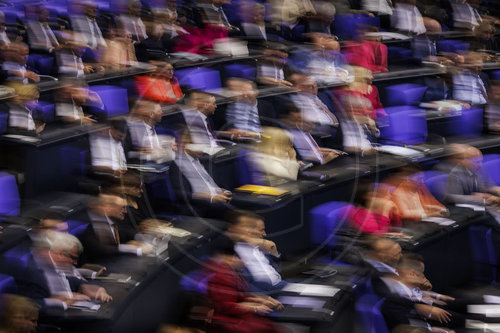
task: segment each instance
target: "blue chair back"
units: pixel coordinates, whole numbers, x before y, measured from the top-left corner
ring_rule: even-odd
[[[198,67],[199,68],[193,68],[183,69],[176,71],[176,75],[181,85],[188,85],[191,89],[208,90],[216,89],[221,88],[221,83],[219,71],[211,69]]]
[[[493,243],[491,235],[492,229],[486,226],[477,225],[469,227],[469,236],[471,247],[474,263],[474,278],[476,281],[485,282],[493,284],[496,284],[497,270],[498,262]]]
[[[207,287],[210,280],[216,273],[211,274],[207,274],[200,270],[195,270],[185,275],[181,278],[180,283],[181,288],[185,291],[191,291],[196,292],[200,294],[207,295],[208,291]]]
[[[413,105],[418,106],[422,99],[428,87],[420,85],[411,83],[404,83],[385,87],[385,91],[383,105],[386,107],[404,105]]]
[[[4,134],[7,130],[8,113],[0,113],[0,135]]]
[[[108,118],[109,117],[125,114],[129,112],[128,98],[127,91],[125,88],[109,85],[98,85],[89,87],[89,89],[97,93],[100,97],[104,105],[104,110],[100,110],[96,108],[92,108],[93,112],[106,114]]]
[[[31,250],[28,246],[24,245],[19,245],[14,247],[3,253],[2,257],[3,261],[7,268],[11,267],[15,267],[24,270],[28,266],[28,262],[32,254]]]
[[[19,215],[20,211],[20,206],[21,204],[16,180],[14,176],[8,173],[0,172],[0,220],[2,220],[2,216],[15,216]]]
[[[256,67],[254,66],[245,65],[241,64],[232,64],[227,66],[226,65],[224,70],[226,78],[234,77],[243,78],[245,79],[254,81],[256,77]]]
[[[439,40],[441,41],[437,41],[437,52],[447,52],[458,53],[462,54],[465,53],[469,50],[470,44],[459,40]]]
[[[251,159],[250,151],[243,149],[237,153],[237,161],[238,175],[239,185],[251,184],[256,185],[265,185],[264,175],[262,171],[258,167]]]
[[[44,117],[45,122],[53,122],[55,119],[55,108],[54,104],[43,101],[39,101],[37,105],[36,110],[43,114],[43,119]]]
[[[344,227],[344,223],[348,218],[347,213],[351,205],[345,202],[333,201],[335,202],[330,202],[317,206],[310,211],[311,241],[315,244],[325,244],[332,248],[337,244],[338,240],[335,234]]]
[[[84,232],[87,228],[89,224],[84,222],[73,220],[66,221],[66,222],[68,226],[68,233],[78,238],[78,237],[82,236]]]
[[[486,173],[486,175],[490,177],[497,186],[500,186],[500,154],[489,154],[483,156],[483,169],[482,171]]]
[[[427,120],[424,110],[409,106],[402,106],[398,107],[392,107],[384,108],[388,115],[387,116],[387,126],[380,127],[382,142],[390,144],[397,144],[397,142],[409,145],[421,144],[426,142],[427,134]]]
[[[483,108],[472,108],[468,109],[463,109],[461,115],[454,121],[447,122],[447,125],[445,131],[447,131],[441,135],[450,136],[458,136],[470,138],[473,138],[481,136],[483,129]]]
[[[386,323],[381,312],[381,306],[385,299],[381,298],[374,294],[367,294],[360,297],[355,304],[355,308],[358,315],[360,319],[361,324],[363,328],[363,332],[376,333],[389,333]]]
[[[446,190],[448,179],[448,174],[436,171],[425,171],[423,174],[424,182],[426,186],[434,197],[439,201],[443,202],[446,195]]]
[[[63,175],[70,176],[75,176],[82,177],[86,175],[87,169],[88,151],[77,147],[64,146],[60,148],[61,158],[61,167]]]
[[[11,276],[3,274],[0,273],[0,295],[8,293],[15,293],[17,290],[17,286],[16,286],[14,278]]]

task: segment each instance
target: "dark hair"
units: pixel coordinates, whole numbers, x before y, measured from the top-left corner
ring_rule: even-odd
[[[260,215],[256,213],[250,211],[240,210],[232,210],[227,213],[226,217],[226,221],[232,225],[235,225],[239,223],[241,218],[244,217],[252,218],[253,219],[264,220],[264,218]]]
[[[373,185],[371,181],[367,179],[360,179],[356,187],[355,192],[352,203],[357,206],[362,206],[363,208],[366,204],[366,194],[372,190],[373,189]]]
[[[117,118],[119,119],[113,119],[109,121],[109,124],[111,128],[121,133],[126,133],[128,128],[128,126],[126,120],[121,118]]]

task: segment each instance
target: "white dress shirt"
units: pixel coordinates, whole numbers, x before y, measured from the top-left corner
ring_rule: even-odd
[[[251,275],[255,281],[268,284],[274,286],[281,282],[282,280],[281,276],[270,263],[270,261],[258,247],[251,245],[247,243],[242,243],[240,242],[235,244],[235,251],[242,260]]]
[[[315,95],[303,93],[299,93],[292,96],[292,100],[295,105],[301,110],[304,121],[305,120],[312,123],[323,125],[335,126],[338,125],[338,121],[325,104]]]
[[[113,170],[127,170],[127,163],[123,147],[121,142],[116,140],[109,134],[108,136],[96,135],[91,137],[90,142],[92,165],[94,167],[107,167]]]
[[[175,161],[179,168],[181,172],[186,178],[190,184],[193,195],[194,197],[198,194],[204,195],[205,194],[210,194],[211,199],[218,194],[223,193],[223,190],[217,185],[213,179],[208,173],[199,160],[194,158],[185,152],[181,152],[183,153],[178,154]]]
[[[9,127],[18,128],[25,130],[32,131],[36,130],[36,126],[32,115],[32,111],[29,109],[24,107],[20,107],[16,105],[10,105],[9,110]]]
[[[420,12],[416,6],[408,4],[402,3],[397,3],[394,9],[393,13],[391,17],[391,26],[401,31],[410,32],[418,35],[426,32],[426,29],[424,25],[422,16]]]

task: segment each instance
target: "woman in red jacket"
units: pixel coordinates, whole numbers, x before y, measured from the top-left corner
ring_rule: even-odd
[[[243,263],[234,252],[234,246],[232,242],[227,241],[208,262],[205,266],[205,273],[209,280],[207,283],[207,293],[209,298],[214,306],[214,313],[212,319],[212,331],[217,333],[230,332],[250,333],[255,332],[265,333],[270,332],[279,332],[279,330],[269,319],[262,316],[273,311],[278,310],[282,307],[281,303],[270,297],[257,295],[248,294],[249,286],[239,271],[244,267]]]
[[[138,93],[141,98],[150,100],[165,104],[176,104],[184,95],[179,85],[177,78],[173,76],[174,70],[172,65],[166,62],[158,62],[151,63],[157,66],[157,71],[148,76],[136,76],[135,79]]]

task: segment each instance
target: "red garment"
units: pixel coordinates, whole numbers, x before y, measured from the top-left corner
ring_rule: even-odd
[[[238,303],[245,301],[249,288],[248,284],[240,274],[236,272],[229,266],[221,262],[212,261],[207,264],[207,274],[212,276],[208,282],[207,287],[208,295],[215,308],[214,314],[212,318],[213,322],[213,332],[238,332],[247,333],[260,332],[264,333],[279,332],[269,319],[257,315],[253,312],[246,311],[238,307]]]
[[[175,104],[178,100],[170,97],[168,89],[166,85],[170,83],[172,90],[174,94],[177,98],[181,98],[183,94],[179,85],[177,78],[174,77],[172,80],[168,81],[164,79],[160,78],[156,78],[148,76],[136,76],[135,79],[136,87],[140,97],[147,99],[167,104]]]
[[[354,65],[363,67],[371,70],[373,73],[384,72],[388,71],[387,66],[387,47],[383,44],[379,42],[365,40],[360,43],[359,42],[349,41],[345,43],[342,51],[348,63]]]
[[[228,34],[226,29],[224,26],[214,25],[207,25],[203,28],[191,27],[183,27],[190,33],[179,36],[174,49],[175,52],[183,52],[194,53],[204,55],[213,55],[213,43],[215,39],[227,38]]]
[[[349,221],[352,227],[364,233],[371,234],[376,234],[387,233],[391,224],[400,225],[399,217],[391,212],[388,218],[382,215],[373,213],[367,209],[363,207],[351,207],[349,211],[348,210]]]

